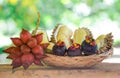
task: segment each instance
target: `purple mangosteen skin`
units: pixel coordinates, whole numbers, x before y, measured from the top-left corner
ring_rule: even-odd
[[[67,54],[69,56],[82,56],[82,52],[80,48],[76,48],[78,49],[72,50],[68,49]]]
[[[63,56],[65,55],[66,51],[66,47],[64,46],[59,46],[55,45],[55,47],[54,45],[52,50],[54,55]]]

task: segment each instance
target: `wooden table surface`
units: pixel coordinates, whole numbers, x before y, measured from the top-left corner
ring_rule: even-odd
[[[32,65],[28,68],[30,69],[25,70],[21,67],[16,69],[14,73],[12,72],[11,67],[10,65],[6,64],[0,65],[0,78],[120,78],[120,64],[116,63],[101,63],[95,66],[94,67],[81,69],[82,68],[77,69],[73,69],[61,68],[47,67]]]

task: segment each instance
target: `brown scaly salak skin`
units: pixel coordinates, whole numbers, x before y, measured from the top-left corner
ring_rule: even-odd
[[[24,29],[22,30],[20,34],[20,38],[11,38],[12,41],[14,45],[13,46],[6,49],[3,51],[9,54],[7,58],[11,59],[12,60],[12,64],[11,64],[13,67],[13,69],[17,68],[21,66],[25,67],[23,68],[26,69],[33,63],[37,65],[42,65],[41,60],[41,59],[45,57],[44,51],[48,45],[48,43],[43,43],[45,44],[41,43],[41,42],[43,38],[43,34],[36,34],[36,33],[38,29],[40,19],[40,15],[38,12],[38,20],[36,28],[32,33],[32,34],[28,31]]]

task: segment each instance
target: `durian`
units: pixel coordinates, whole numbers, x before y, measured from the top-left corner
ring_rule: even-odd
[[[65,44],[67,48],[71,45],[71,41],[72,33],[73,33],[71,29],[64,25],[58,24],[53,31],[53,33],[51,37],[51,42],[54,42],[55,43],[60,40],[61,41],[65,42]]]
[[[100,47],[98,52],[99,54],[107,51],[111,48],[113,47],[113,40],[114,42],[112,33],[109,33],[105,35],[104,42],[103,46]]]
[[[84,28],[79,28],[75,30],[73,38],[73,43],[77,43],[81,45],[84,40],[85,40],[85,36],[90,36],[92,38],[93,37],[91,31],[89,29],[82,27]]]
[[[92,32],[87,28],[83,27],[82,29],[84,29],[86,31],[87,35],[91,37],[92,39],[93,37]]]
[[[60,26],[60,24],[57,24],[53,30],[51,37],[50,42],[56,43],[56,36],[58,32],[58,30]]]

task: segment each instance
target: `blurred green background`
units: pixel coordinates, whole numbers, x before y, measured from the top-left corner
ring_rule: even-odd
[[[119,37],[120,31],[120,0],[0,0],[0,52],[1,54],[3,49],[11,44],[11,42],[9,38],[14,36],[18,36],[21,31],[22,28],[26,29],[30,31],[31,31],[35,28],[37,20],[37,12],[40,12],[41,15],[40,28],[43,28],[47,30],[45,31],[51,31],[57,23],[58,24],[64,24],[70,27],[70,28],[81,27],[87,27],[93,31],[93,33],[96,37],[100,34],[111,32],[113,33],[115,41],[114,43],[115,45],[119,45],[120,43],[120,35]]]

